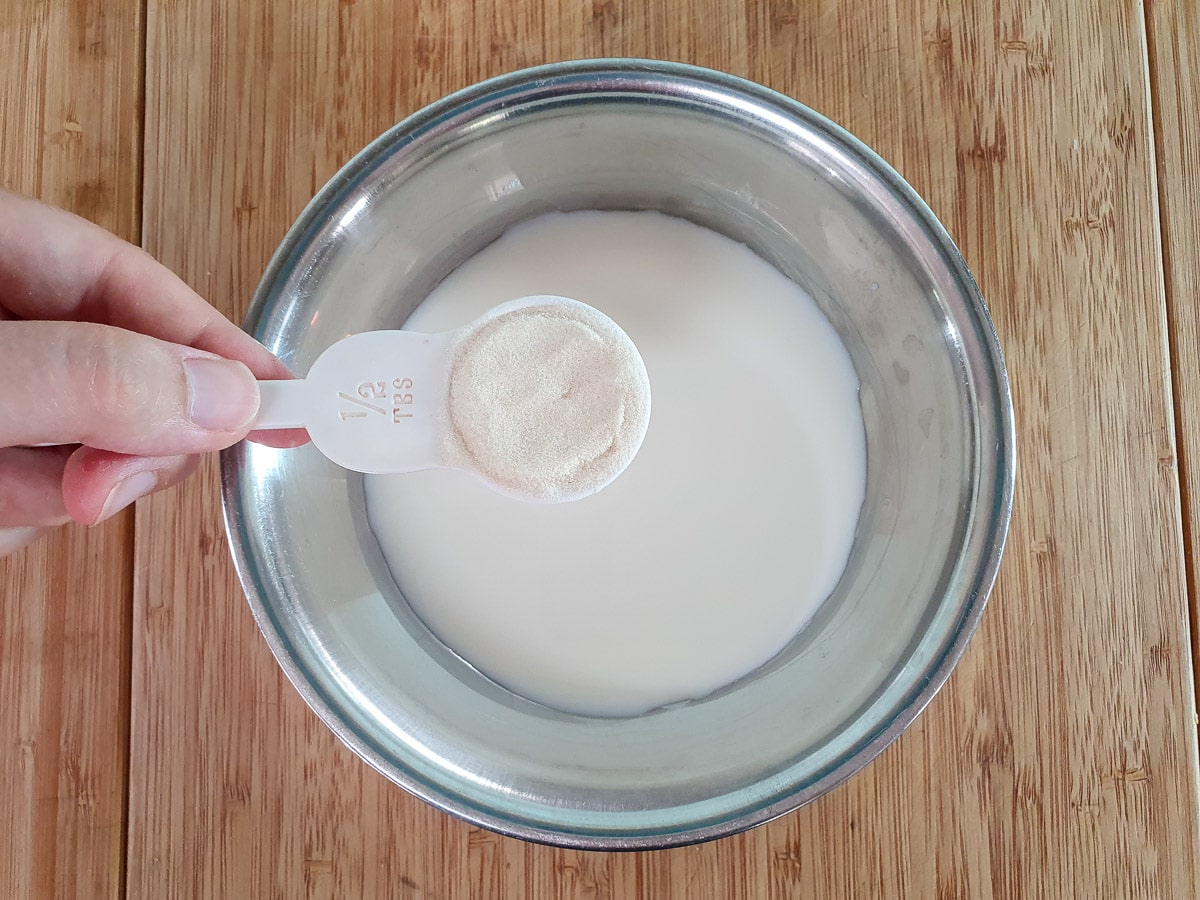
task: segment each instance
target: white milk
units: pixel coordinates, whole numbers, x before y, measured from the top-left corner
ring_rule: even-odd
[[[452,273],[409,318],[406,328],[431,332],[459,328],[506,299],[550,293],[582,300],[612,317],[636,343],[649,371],[653,409],[644,445],[625,473],[600,493],[574,503],[539,505],[503,497],[468,475],[446,470],[365,478],[369,519],[400,589],[427,626],[470,664],[514,692],[558,709],[596,715],[632,715],[672,702],[704,696],[754,670],[786,645],[834,588],[846,564],[865,491],[865,439],[854,366],[832,327],[801,289],[744,246],[689,222],[650,212],[551,213],[515,227]]]

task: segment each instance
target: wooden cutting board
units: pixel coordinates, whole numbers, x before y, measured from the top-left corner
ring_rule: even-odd
[[[953,678],[916,724],[865,771],[814,804],[741,837],[662,853],[592,854],[527,845],[467,826],[412,799],[366,767],[326,731],[279,673],[246,608],[223,541],[214,468],[98,530],[70,529],[0,566],[0,855],[0,896],[261,897],[1190,897],[1200,859],[1197,736],[1188,604],[1196,589],[1187,553],[1200,490],[1188,490],[1200,459],[1200,352],[1197,113],[1200,16],[1194,3],[1069,0],[672,0],[475,0],[145,0],[67,3],[9,0],[0,13],[0,184],[70,208],[143,245],[234,319],[239,319],[272,250],[313,192],[364,144],[406,114],[458,87],[524,65],[585,56],[647,56],[695,62],[751,78],[799,99],[849,128],[897,167],[948,226],[980,281],[1008,359],[1016,407],[1020,465],[1009,549],[985,621]]]

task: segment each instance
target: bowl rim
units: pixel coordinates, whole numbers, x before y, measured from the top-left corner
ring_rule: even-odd
[[[958,591],[966,595],[961,614],[949,630],[940,654],[929,661],[917,686],[856,748],[796,791],[777,796],[737,816],[666,832],[612,830],[576,832],[507,817],[476,806],[450,791],[444,791],[379,752],[346,722],[306,674],[274,619],[247,548],[251,540],[238,503],[243,451],[240,444],[221,453],[222,503],[225,527],[235,568],[257,625],[285,675],[318,717],[353,752],[389,780],[437,808],[489,830],[537,843],[585,850],[643,850],[684,846],[736,834],[798,809],[857,774],[906,730],[944,685],[979,624],[998,571],[1011,518],[1016,469],[1014,416],[1009,380],[992,319],[977,284],[955,243],[925,201],[882,157],[838,124],[794,99],[747,79],[691,64],[635,58],[597,58],[545,64],[499,75],[456,91],[400,120],[360,151],[333,176],[304,208],[274,253],[255,292],[242,328],[258,337],[270,297],[329,210],[384,158],[461,118],[471,119],[529,90],[592,93],[611,92],[670,97],[672,88],[715,89],[814,130],[845,150],[874,176],[914,219],[960,288],[962,325],[973,324],[975,352],[990,396],[977,408],[993,415],[979,419],[980,445],[987,445],[995,458],[994,470],[977,466],[975,520],[965,533],[958,552],[979,546]]]

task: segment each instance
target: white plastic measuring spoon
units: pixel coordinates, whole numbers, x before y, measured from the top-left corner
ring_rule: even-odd
[[[640,447],[649,417],[649,385],[643,362],[631,340],[611,319],[584,303],[548,294],[503,303],[461,330],[434,334],[397,330],[364,332],[347,337],[323,351],[302,380],[260,382],[261,404],[254,430],[305,428],[319,451],[336,464],[367,474],[401,473],[440,467],[468,470],[499,491],[528,500],[557,502],[585,497],[610,483],[622,472]],[[618,422],[624,432],[604,453],[621,455],[603,459],[597,475],[545,495],[516,483],[505,483],[464,451],[450,411],[452,371],[461,348],[493,321],[518,313],[571,320],[613,345],[615,357],[632,366],[632,394],[628,410],[621,406]],[[568,403],[569,389],[548,402]]]

